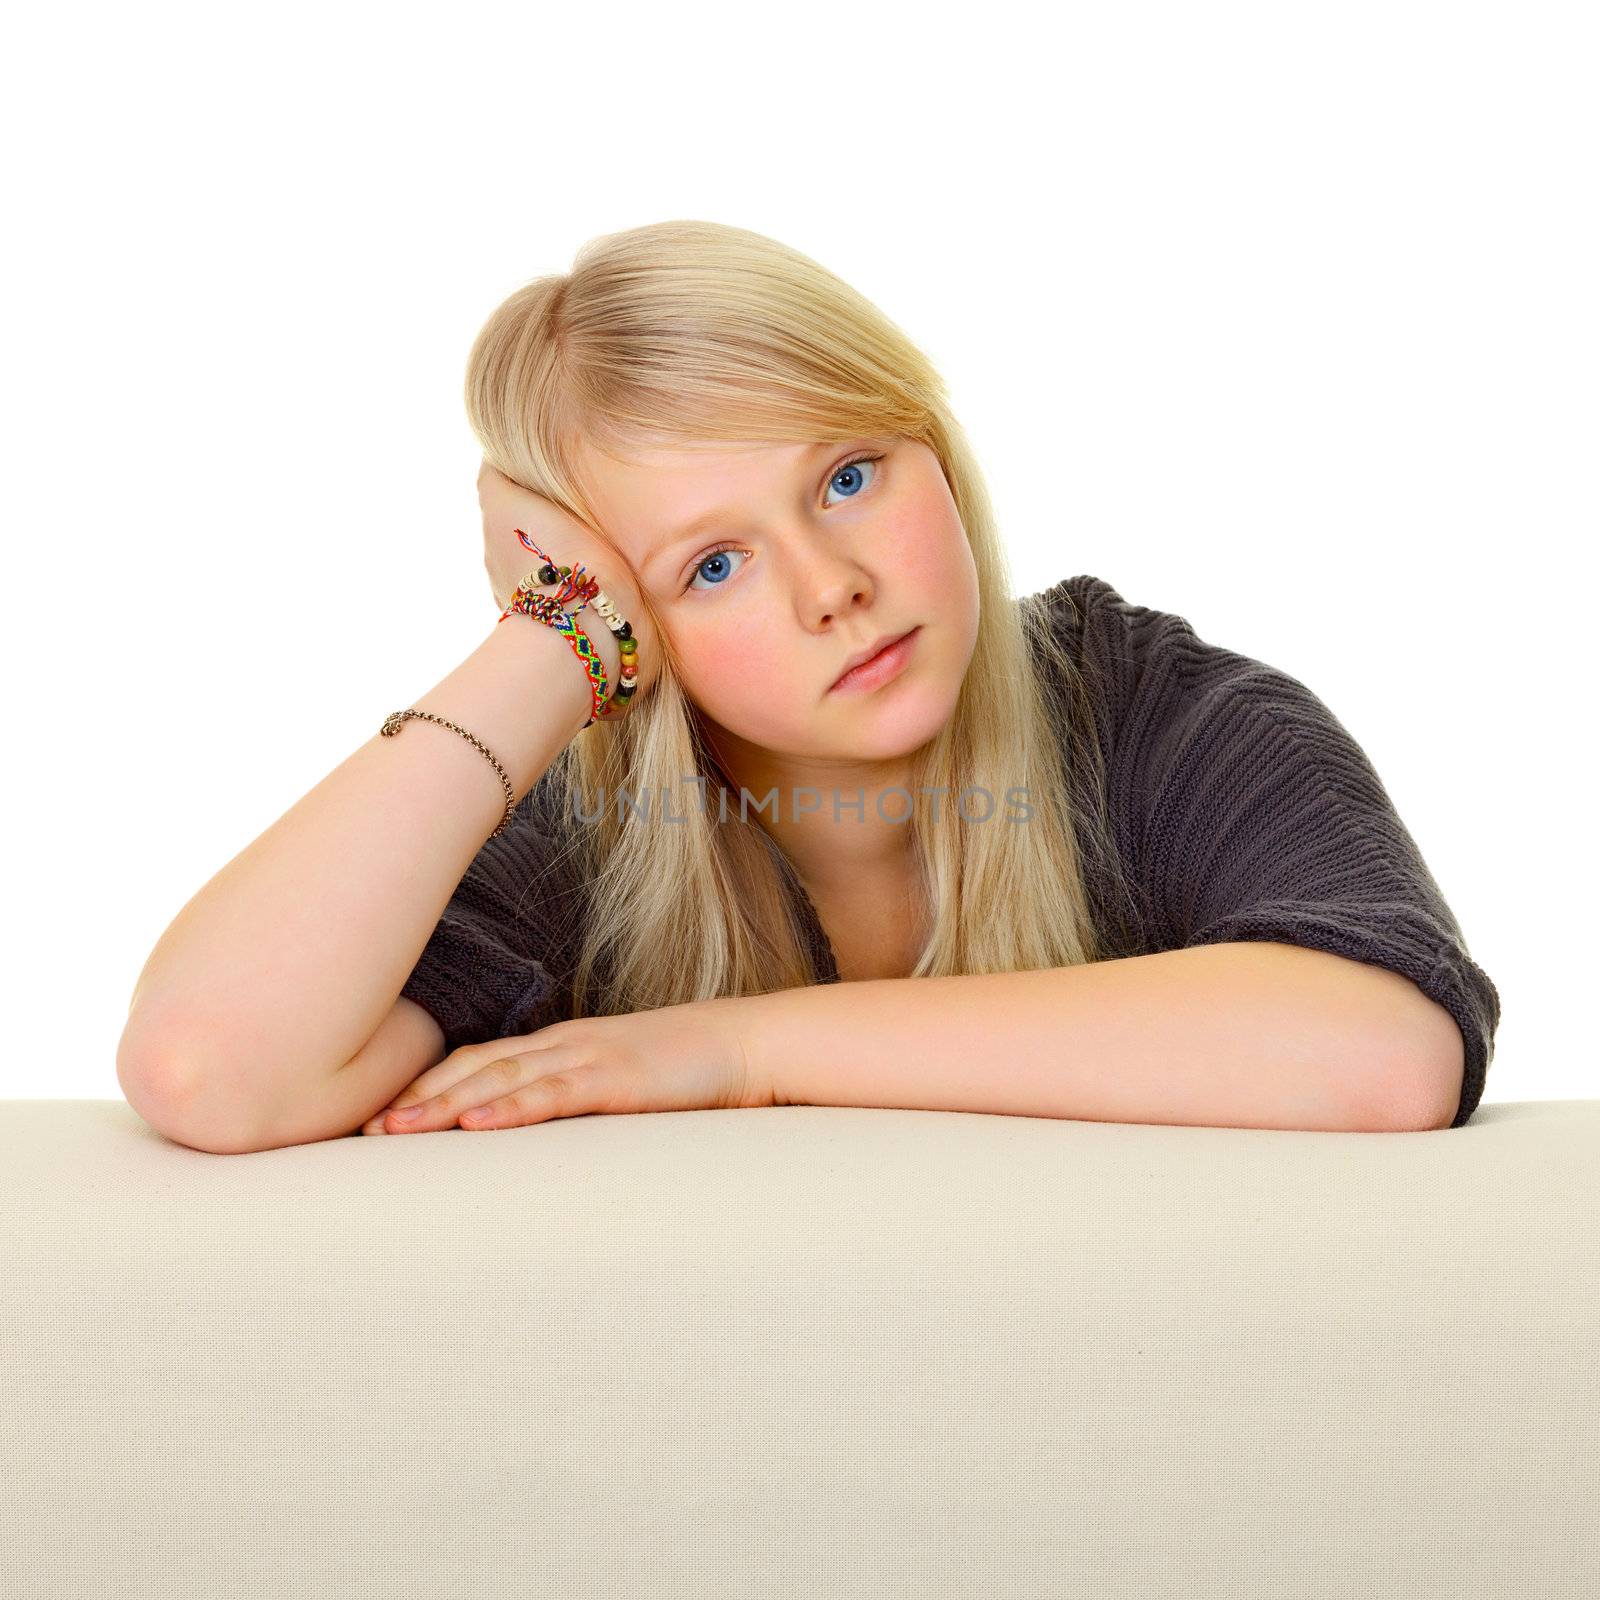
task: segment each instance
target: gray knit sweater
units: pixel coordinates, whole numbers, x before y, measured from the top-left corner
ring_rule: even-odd
[[[1459,925],[1364,751],[1317,695],[1288,673],[1200,639],[1183,617],[1128,603],[1104,579],[1080,574],[1019,602],[1029,629],[1047,627],[1063,639],[1080,670],[1077,684],[1043,683],[1063,739],[1093,750],[1090,764],[1074,763],[1076,807],[1097,806],[1114,840],[1121,874],[1098,862],[1091,835],[1082,836],[1086,884],[1096,920],[1111,953],[1126,956],[1240,939],[1289,942],[1389,968],[1412,980],[1455,1018],[1466,1046],[1463,1093],[1452,1127],[1464,1125],[1481,1100],[1501,1009],[1496,985],[1470,957]],[[520,802],[508,830],[478,851],[401,991],[437,1018],[448,1048],[531,1032],[573,1014],[567,995],[585,889],[570,821],[547,774]],[[819,983],[840,981],[834,957],[811,901],[776,844],[769,840]]]

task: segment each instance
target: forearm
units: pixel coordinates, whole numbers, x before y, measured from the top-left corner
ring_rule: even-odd
[[[812,986],[743,999],[747,1046],[786,1103],[918,1108],[1125,1122],[1341,1131],[1435,1125],[1425,1052],[1441,1038],[1432,1003],[1398,973],[1287,944],[1252,941],[1199,947],[1063,969]]]
[[[303,1098],[361,1050],[384,1020],[460,879],[505,811],[505,789],[483,754],[451,730],[413,718],[393,740],[376,732],[193,896],[161,937],[141,972],[118,1053],[119,1081],[141,1104],[182,1106],[183,1126],[215,1134],[254,1124],[267,1108]],[[465,727],[495,753],[520,799],[576,733],[588,709],[588,687],[564,640],[535,621],[517,616],[500,625],[450,674],[413,705]]]

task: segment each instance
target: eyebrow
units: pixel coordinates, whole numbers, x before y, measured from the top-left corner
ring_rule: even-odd
[[[645,562],[646,568],[653,568],[675,552],[700,539],[716,528],[737,521],[740,514],[740,507],[722,506],[704,512],[674,532],[670,532],[655,545]],[[840,448],[843,441],[820,441],[810,447],[803,458],[802,472],[809,476],[816,458],[824,453]]]

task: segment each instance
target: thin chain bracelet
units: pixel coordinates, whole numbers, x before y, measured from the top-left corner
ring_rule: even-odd
[[[502,821],[489,838],[496,838],[506,829],[512,819],[515,807],[515,796],[512,784],[500,763],[484,744],[472,734],[454,723],[430,713],[412,708],[392,713],[387,717],[380,730],[382,736],[391,738],[397,735],[406,720],[417,716],[450,729],[468,741],[488,759],[499,776],[506,793],[506,810]]]
[[[515,529],[521,542],[541,558],[542,568],[526,576],[498,620],[502,622],[514,614],[523,614],[563,634],[584,666],[591,686],[591,714],[584,728],[599,720],[620,720],[611,713],[612,701],[620,702],[624,716],[637,683],[637,644],[629,624],[582,566],[556,566],[522,529]],[[516,804],[514,788],[500,762],[477,737],[451,721],[411,707],[388,715],[380,730],[382,737],[395,737],[406,720],[416,716],[453,730],[480,751],[496,770],[506,794],[506,811],[490,840],[504,832],[512,820]],[[609,686],[603,663],[584,630],[576,623],[576,613],[592,603],[617,638],[623,659],[618,685]],[[538,585],[559,585],[555,596],[534,593]],[[574,599],[579,603],[567,610]]]

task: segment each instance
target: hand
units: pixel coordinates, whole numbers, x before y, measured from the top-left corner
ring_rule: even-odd
[[[526,1035],[460,1047],[420,1076],[362,1128],[363,1135],[452,1129],[511,1128],[558,1118],[581,1115],[774,1106],[774,1086],[758,1072],[743,1037],[740,998],[728,997],[615,1016],[568,1019]],[[420,1108],[420,1114],[407,1122],[394,1119],[394,1109]]]
[[[485,542],[484,564],[498,611],[504,611],[514,590],[541,566],[540,558],[517,537],[520,528],[559,566],[584,566],[629,623],[638,642],[639,678],[631,703],[636,703],[656,679],[660,663],[656,630],[643,601],[639,579],[626,558],[603,536],[548,498],[505,476],[483,459],[477,482]],[[615,684],[620,670],[620,648],[605,621],[591,605],[578,615],[578,622],[599,652],[609,680]]]

